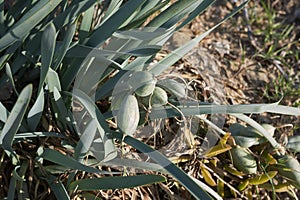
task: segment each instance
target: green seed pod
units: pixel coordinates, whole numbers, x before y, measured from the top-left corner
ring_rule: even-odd
[[[246,149],[239,146],[235,146],[230,150],[232,157],[233,161],[233,165],[239,170],[247,174],[255,174],[257,171],[257,164],[255,159],[254,158]]]
[[[126,97],[131,94],[132,94],[132,89],[130,85],[125,83],[122,87],[120,86],[117,87],[113,92],[111,102],[111,110],[118,110],[121,104],[125,97]]]
[[[128,81],[129,85],[132,86],[133,89],[135,93],[139,96],[144,97],[149,95],[153,93],[155,87],[156,81],[156,80],[153,74],[147,71],[136,71],[135,73],[134,71]]]
[[[161,87],[167,91],[171,94],[178,98],[184,98],[186,94],[185,92],[185,88],[186,89],[184,85],[179,83],[176,81],[172,79],[162,79],[164,80],[159,80],[157,83],[157,85]]]
[[[296,152],[300,152],[300,136],[292,136],[288,137],[288,142],[286,146],[288,148]]]
[[[155,87],[155,88],[151,97],[151,104],[153,107],[157,107],[161,106],[166,105],[168,101],[168,97],[166,91],[159,87]]]
[[[117,124],[119,128],[124,134],[131,135],[136,131],[139,121],[140,115],[139,117],[139,112],[138,103],[136,97],[132,95],[129,95],[125,97],[120,106],[120,108],[117,115]]]
[[[280,175],[288,179],[295,187],[300,188],[300,165],[297,159],[289,155],[286,155],[279,159],[278,158],[278,162],[279,162],[276,167],[277,170]]]

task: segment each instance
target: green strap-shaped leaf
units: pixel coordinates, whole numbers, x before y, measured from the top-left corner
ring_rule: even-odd
[[[165,170],[177,180],[197,199],[211,199],[211,197],[196,183],[184,172],[167,158],[159,152],[146,144],[132,137],[127,135],[128,136],[123,137],[123,134],[118,132],[114,132],[113,134],[112,132],[112,137],[122,140],[129,145],[133,147],[139,151],[145,154],[158,164],[162,166]]]
[[[95,4],[95,1],[87,0],[79,0],[75,1],[71,1],[71,3],[69,7],[58,15],[58,16],[53,19],[53,24],[54,22],[55,26],[57,29],[63,27],[68,24],[74,21],[80,14],[80,13],[84,12]],[[98,3],[100,3],[104,0],[100,0],[100,2]]]
[[[95,119],[92,119],[88,124],[81,136],[79,141],[77,145],[76,146],[74,156],[77,161],[82,162],[83,159],[86,154],[90,148],[93,142],[96,132],[97,129],[95,128],[97,125]]]
[[[87,43],[88,46],[97,47],[101,44],[113,34],[130,16],[146,1],[144,0],[131,0],[126,3],[114,14],[105,21],[101,26],[96,29],[89,39]]]
[[[138,175],[136,176],[117,176],[109,177],[97,178],[83,179],[76,181],[72,182],[69,186],[68,190],[74,190],[74,189],[86,191],[98,190],[119,189],[136,187],[146,185],[162,182],[166,181],[165,177],[164,177],[160,175]]]
[[[298,116],[300,116],[300,108],[286,106],[278,105],[278,103],[273,103],[271,104],[260,104],[238,105],[217,105],[213,104],[209,105],[201,105],[195,106],[195,104],[192,106],[184,106],[178,105],[177,107],[185,116],[189,116],[205,114],[238,114],[242,113],[249,114],[258,114],[266,112],[280,114]],[[149,115],[151,119],[156,119],[164,117],[175,117],[180,115],[178,111],[170,107],[164,108],[154,108]]]
[[[35,130],[37,126],[40,121],[44,108],[44,93],[43,89],[42,89],[39,94],[34,104],[30,110],[28,114],[27,119],[28,126],[31,131],[33,131]]]
[[[5,20],[4,9],[4,0],[0,0],[0,39],[5,33],[5,29],[6,31],[4,24]]]
[[[56,164],[67,167],[68,169],[79,170],[88,172],[93,173],[98,173],[105,174],[109,173],[110,174],[109,172],[102,171],[98,169],[88,166],[85,165],[68,156],[64,155],[61,153],[57,151],[51,149],[45,148],[47,149],[43,149],[43,151],[41,155],[39,156],[46,160],[50,161]]]
[[[95,27],[96,29],[100,26],[115,13],[118,11],[123,2],[123,0],[113,0],[109,1],[105,1],[104,6],[103,10],[104,8],[106,11],[104,15],[101,23],[96,27]]]
[[[55,71],[57,70],[70,46],[71,43],[76,30],[77,21],[76,21],[68,25],[67,29],[66,34],[63,41],[61,46],[60,47],[55,53],[54,57],[54,61],[52,67],[54,70]]]
[[[0,40],[0,52],[15,42],[21,40],[23,40],[35,26],[57,7],[62,0],[39,0],[36,5],[31,9],[13,26]]]
[[[18,96],[19,94],[16,89],[15,85],[14,80],[10,66],[7,62],[6,65],[6,75],[8,76],[13,88],[14,91]]]
[[[13,139],[15,135],[17,132],[25,113],[31,97],[32,91],[32,85],[30,84],[23,89],[14,106],[11,112],[8,117],[8,118],[3,128],[2,132],[0,136],[0,145],[1,143],[3,147],[8,147],[12,145]]]
[[[162,166],[155,163],[146,162],[130,159],[120,158],[116,158],[114,159],[109,161],[103,162],[101,162],[101,165],[106,166],[112,166],[127,167],[144,170],[147,170],[159,172],[166,174],[168,173]]]
[[[248,114],[260,114],[266,112],[287,115],[296,116],[300,116],[300,108],[286,106],[278,105],[278,103],[266,104],[260,104],[238,105],[220,105],[197,102],[199,103],[198,107],[195,104],[196,102],[192,102],[191,107],[187,101],[184,106],[178,104],[174,102],[174,104],[181,112],[171,107],[167,106],[163,108],[153,108],[149,114],[150,119],[155,120],[153,119],[169,118],[181,116],[181,113],[187,116],[190,116],[206,114],[243,114],[241,113]],[[104,114],[105,118],[110,118],[114,116],[109,112]]]
[[[17,160],[17,159],[16,155],[12,149],[11,145],[12,145],[14,137],[18,130],[20,126],[27,108],[32,94],[32,85],[30,84],[25,87],[21,92],[15,104],[4,125],[2,132],[0,136],[0,143],[2,147],[9,155],[13,157],[13,161],[15,165]]]
[[[47,25],[44,31],[42,36],[41,47],[41,71],[40,75],[39,90],[37,91],[41,91],[42,88],[48,72],[51,65],[54,53],[55,47],[56,35],[56,31],[55,27],[53,23],[51,23]]]
[[[49,68],[46,78],[46,80],[45,80],[48,86],[48,88],[50,92],[54,92],[55,88],[59,91],[61,91],[61,86],[59,77],[57,73],[58,72],[56,72],[50,68]]]
[[[102,146],[103,150],[100,152],[95,148],[93,152],[98,154],[94,156],[96,156],[99,158],[104,158],[104,160],[109,160],[114,158],[117,156],[117,152],[115,150],[115,146],[112,141],[111,139],[107,138],[107,133],[109,130],[108,124],[102,114],[99,110],[95,104],[88,95],[87,95],[80,90],[76,89],[74,89],[72,94],[74,98],[76,98],[83,106],[89,114],[90,116],[89,120],[93,120],[95,119],[97,131],[99,132],[99,135],[95,137],[94,143],[91,147],[97,147]],[[77,120],[77,124],[79,120],[75,115],[74,119]],[[82,131],[84,130],[80,130],[78,131]],[[78,116],[81,117],[83,116]]]
[[[203,0],[197,8],[196,6],[196,9],[191,13],[190,14],[187,19],[184,20],[180,25],[181,26],[176,27],[176,30],[179,30],[180,29],[187,24],[196,17],[209,7],[211,4],[215,2],[215,0],[204,0],[204,2]]]
[[[132,21],[124,27],[121,28],[125,30],[126,30],[134,28],[141,27],[144,22],[153,14],[158,11],[159,11],[164,7],[171,1],[169,0],[163,1],[163,2],[160,0],[148,0],[147,3],[144,4],[141,9],[136,15]]]
[[[21,43],[22,42],[16,42],[8,48],[3,56],[0,57],[0,70],[4,67],[5,63],[9,60],[17,49],[18,47]],[[3,82],[3,79],[0,81]]]
[[[117,51],[94,48],[82,45],[77,45],[68,50],[66,57],[70,57],[83,58],[89,56],[97,58],[103,58],[103,56],[111,56],[111,55],[115,56],[130,55],[140,57],[152,55],[159,51],[162,47],[158,45],[149,45],[141,46],[124,51]]]
[[[62,123],[63,127],[64,128],[65,128],[69,125],[71,127],[72,127],[70,114],[67,108],[64,100],[63,100],[61,95],[59,91],[56,87],[54,87],[53,96],[54,98],[51,99],[52,107],[55,114],[55,116],[58,120],[58,121]]]
[[[7,118],[7,117],[9,113],[2,103],[0,101],[0,121],[5,122],[6,122]]]
[[[54,132],[28,132],[24,133],[20,133],[16,134],[14,138],[17,139],[28,138],[45,137],[52,137],[65,138],[65,136],[63,134]]]
[[[153,19],[153,20],[146,25],[149,27],[159,27],[163,24],[169,20],[173,17],[177,15],[181,15],[182,12],[186,10],[184,9],[190,6],[200,0],[179,0],[181,1],[177,1],[170,6]]]
[[[92,21],[93,23],[94,9],[95,11],[94,6],[92,6],[87,10],[85,11],[83,17],[79,30],[79,39],[80,43],[84,43],[83,42],[88,36],[91,29]]]
[[[57,181],[57,177],[56,176],[52,176],[50,175],[49,177],[45,178],[45,179],[51,188],[52,191],[55,195],[57,199],[62,200],[70,200],[70,196],[68,194],[68,192],[67,192],[65,187],[61,181]]]

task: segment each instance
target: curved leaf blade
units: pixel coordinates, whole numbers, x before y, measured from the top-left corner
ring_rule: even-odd
[[[13,164],[17,164],[18,160],[17,156],[12,148],[12,146],[15,135],[19,129],[20,126],[31,98],[32,92],[32,85],[30,84],[25,87],[21,92],[14,106],[5,123],[0,136],[0,144],[5,151],[12,160]]]
[[[37,126],[40,121],[43,112],[44,106],[44,93],[43,89],[42,89],[39,94],[34,104],[30,110],[27,117],[28,126],[31,131],[33,131],[35,130]]]
[[[144,0],[131,0],[126,3],[115,13],[106,20],[100,27],[96,29],[89,39],[87,43],[88,46],[96,47],[103,43],[106,39],[107,39],[125,22],[126,22],[129,17],[146,1]]]
[[[0,136],[0,143],[4,149],[10,147],[11,147],[14,137],[18,130],[20,126],[29,103],[32,93],[32,85],[30,84],[25,87],[20,94],[12,110],[7,119]]]
[[[136,176],[124,176],[116,177],[118,176],[111,177],[95,178],[87,179],[83,179],[76,181],[72,182],[69,186],[69,190],[74,190],[74,189],[86,191],[95,190],[100,190],[117,189],[130,188],[135,187],[152,184],[166,181],[165,177],[164,177],[160,175],[138,175]]]
[[[42,88],[48,72],[53,58],[55,46],[56,36],[56,31],[55,27],[53,23],[50,23],[45,29],[42,36],[41,45],[41,64],[42,62],[40,77],[39,90],[37,91],[41,91]]]
[[[72,158],[62,154],[57,151],[51,149],[45,148],[47,149],[43,149],[43,151],[41,155],[39,156],[46,160],[50,161],[56,164],[67,167],[68,169],[79,170],[88,172],[93,173],[98,173],[107,174],[107,172],[102,171],[98,169],[88,166],[85,165],[79,162]],[[109,174],[111,174],[110,172]]]
[[[13,26],[0,40],[0,52],[15,42],[24,39],[33,28],[50,13],[57,7],[62,0],[54,0],[50,1],[46,0],[40,0],[42,1],[38,1],[36,5],[31,9]]]

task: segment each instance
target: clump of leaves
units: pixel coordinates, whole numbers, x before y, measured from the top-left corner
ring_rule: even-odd
[[[134,187],[166,181],[164,174],[172,176],[180,183],[197,199],[214,197],[221,200],[222,193],[218,194],[211,188],[183,171],[169,159],[149,145],[134,137],[135,130],[142,120],[148,121],[176,117],[198,116],[202,114],[230,114],[246,122],[260,134],[259,140],[269,143],[278,156],[283,156],[283,168],[273,170],[290,179],[297,185],[298,176],[284,171],[285,168],[292,168],[299,161],[284,155],[284,147],[278,144],[269,132],[260,125],[244,114],[268,112],[300,116],[300,109],[275,104],[243,105],[218,105],[187,99],[185,86],[172,79],[157,80],[161,74],[186,54],[208,34],[243,7],[247,2],[239,6],[212,28],[175,50],[158,62],[153,62],[155,56],[170,36],[210,6],[215,1],[207,0],[177,1],[171,5],[170,1],[153,0],[107,1],[93,1],[89,0],[79,1],[54,0],[26,1],[16,0],[13,7],[7,8],[0,1],[0,28],[1,32],[0,47],[0,70],[6,73],[1,74],[0,87],[12,87],[14,101],[4,99],[0,105],[1,134],[0,143],[2,148],[1,171],[8,170],[1,196],[12,200],[16,195],[20,198],[43,199],[48,195],[48,186],[57,199],[69,199],[76,196],[83,198],[98,198],[94,191]],[[119,145],[116,140],[128,145],[147,156],[156,163],[119,157]],[[142,174],[129,174],[121,176],[125,172],[106,170],[105,166],[117,166],[144,169],[160,173]],[[237,147],[238,139],[232,136],[236,143],[229,144],[221,143],[226,149],[219,148],[221,153],[233,148],[249,148],[253,146]],[[96,102],[109,102],[107,107],[111,104],[110,110],[102,114]],[[235,158],[245,155],[250,158],[250,150],[242,149],[243,153],[236,154]],[[203,175],[206,181],[211,180],[206,169],[202,164]],[[221,130],[211,122],[206,121],[223,135]],[[268,171],[267,177],[276,176],[275,172]],[[250,184],[255,185],[255,179],[247,179]],[[142,119],[142,115],[148,115],[149,120]],[[149,98],[146,105],[142,98]],[[113,123],[116,116],[117,126]],[[183,98],[186,104],[180,104]],[[215,184],[211,181],[209,185]]]

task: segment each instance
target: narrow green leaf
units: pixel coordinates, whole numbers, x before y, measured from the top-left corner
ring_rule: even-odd
[[[192,175],[189,175],[194,182],[195,180],[195,184],[196,183],[208,193],[212,195],[215,199],[219,200],[223,200],[223,198],[213,189],[207,185],[200,181],[196,178],[191,176]]]
[[[5,122],[6,122],[7,118],[7,117],[9,113],[2,103],[0,101],[0,121]]]
[[[92,173],[102,173],[106,174],[106,172],[100,170],[83,164],[68,156],[64,155],[61,153],[57,151],[50,149],[46,148],[46,150],[45,148],[40,156],[41,157],[46,160],[50,161],[56,164],[64,166],[70,168],[68,169],[79,170],[84,171]]]
[[[54,87],[53,98],[50,100],[52,100],[52,104],[55,115],[56,118],[62,123],[65,129],[68,124],[71,124],[71,116],[70,118],[69,113],[64,100],[62,98],[60,93],[56,87]]]
[[[67,52],[66,56],[68,57],[85,58],[88,56],[98,58],[103,58],[103,56],[112,56],[110,55],[116,56],[129,55],[141,57],[146,56],[152,55],[159,51],[162,47],[158,45],[153,45],[141,46],[127,50],[128,51],[115,51],[102,49],[89,47],[87,46],[80,45],[76,45]]]
[[[8,190],[8,194],[7,199],[9,200],[13,200],[15,199],[16,187],[16,180],[14,176],[12,176],[10,180]]]
[[[6,72],[7,76],[8,76],[13,88],[14,91],[18,96],[19,94],[16,89],[13,77],[11,70],[11,69],[8,63],[6,63]]]
[[[191,4],[186,7],[182,8],[176,15],[170,16],[171,17],[166,19],[168,20],[159,27],[164,28],[168,29],[177,25],[178,23],[178,22],[182,21],[194,11],[196,11],[195,10],[203,0],[201,1],[195,1]]]
[[[106,6],[107,8],[102,20],[102,21],[96,28],[96,29],[100,26],[108,19],[114,14],[118,11],[123,2],[123,0],[112,0],[108,2],[104,2],[109,6]]]
[[[95,4],[95,1],[85,0],[81,0],[79,1],[71,1],[71,3],[69,7],[58,15],[58,16],[53,19],[53,23],[54,23],[56,28],[58,29],[65,26],[66,25],[72,23],[80,14],[84,12]],[[100,0],[99,3],[100,3],[104,0]]]
[[[185,19],[177,28],[176,26],[176,30],[179,30],[180,29],[187,24],[196,17],[208,8],[211,4],[215,2],[215,0],[205,0],[201,2],[199,6],[197,6],[193,12],[191,12],[187,19]]]
[[[62,43],[62,44],[59,49],[55,52],[54,57],[54,62],[52,66],[53,70],[56,71],[61,63],[65,55],[69,48],[76,30],[77,21],[74,22],[68,25],[67,29],[66,34]]]
[[[56,35],[56,31],[55,27],[53,23],[51,23],[47,25],[44,31],[42,36],[41,47],[41,61],[42,63],[40,76],[39,89],[38,91],[40,92],[43,87],[44,82],[52,62],[53,57],[55,48]]]
[[[151,21],[147,24],[147,27],[159,27],[173,17],[177,15],[181,15],[182,12],[186,10],[184,9],[188,7],[198,1],[196,0],[179,0],[181,1],[177,1],[167,8],[167,9],[162,12]],[[204,0],[200,0],[202,1]]]
[[[218,105],[214,104],[194,106],[195,102],[193,106],[183,106],[179,105],[177,106],[180,110],[185,116],[189,116],[205,114],[238,114],[242,113],[249,114],[258,114],[266,112],[273,113],[288,115],[300,116],[300,109],[298,108],[285,106],[281,106],[276,103],[270,104],[260,104],[238,105]],[[149,115],[151,119],[156,119],[166,117],[171,117],[180,116],[180,113],[176,110],[170,107],[164,108],[154,108]],[[279,108],[279,110],[276,109]]]
[[[65,136],[60,133],[52,132],[29,132],[25,133],[20,133],[16,134],[14,138],[16,139],[29,138],[46,137],[52,137],[65,138]]]
[[[145,3],[141,9],[136,15],[132,21],[124,27],[121,28],[125,30],[126,30],[134,28],[141,27],[144,22],[153,14],[158,11],[159,11],[168,4],[170,0],[168,0],[161,2],[161,0],[148,0],[147,3]]]
[[[45,0],[41,0],[31,9],[13,26],[4,36],[0,38],[0,52],[12,44],[17,41],[23,40],[34,27],[50,13],[57,7],[62,0],[50,0],[52,1]]]
[[[165,108],[153,108],[149,114],[150,120],[165,118],[169,118],[181,116],[182,112],[186,116],[190,116],[206,114],[242,114],[240,113],[249,114],[260,114],[265,112],[281,114],[286,115],[300,116],[300,109],[295,107],[283,106],[277,104],[279,103],[265,104],[260,104],[238,105],[219,105],[200,102],[198,106],[194,106],[198,103],[196,102],[185,102],[184,106],[180,105],[178,102],[172,101],[172,104],[176,106],[181,112],[181,113],[177,110],[169,106],[165,106]],[[111,115],[113,114],[108,112],[103,115],[107,118],[115,117]]]
[[[103,84],[96,92],[95,97],[96,100],[102,99],[112,95],[112,92],[118,82],[123,76],[124,74],[128,73],[128,71],[122,70]]]
[[[61,88],[60,79],[57,73],[58,72],[56,72],[50,68],[49,67],[47,75],[45,80],[48,86],[48,89],[51,93],[54,92],[55,88],[59,91],[61,91]]]
[[[17,49],[21,43],[22,42],[16,42],[8,48],[3,56],[0,57],[0,70],[4,67],[5,63],[10,59]]]
[[[138,169],[154,171],[159,172],[166,174],[168,173],[162,166],[155,163],[146,162],[130,159],[116,158],[114,159],[109,161],[103,162],[101,162],[101,165],[108,166],[113,166],[128,167]]]
[[[84,43],[83,42],[88,36],[91,29],[92,22],[93,20],[94,10],[94,6],[92,6],[87,10],[85,11],[83,17],[79,30],[79,37],[78,35],[80,42],[80,43]]]
[[[34,104],[30,110],[28,114],[27,119],[28,126],[31,131],[33,131],[35,130],[37,126],[40,121],[44,108],[44,93],[43,89],[42,89],[39,94]]]
[[[135,176],[124,176],[116,177],[118,176],[111,177],[95,178],[87,179],[83,179],[76,181],[72,182],[69,186],[69,190],[74,190],[74,189],[86,191],[96,190],[100,190],[117,189],[130,188],[147,185],[166,181],[165,177],[164,177],[160,175],[139,175]]]
[[[4,23],[6,19],[5,15],[4,14],[4,0],[0,0],[0,39],[5,33],[6,29],[4,25]]]
[[[61,181],[57,180],[57,177],[53,176],[51,176],[45,179],[51,188],[51,189],[55,195],[57,199],[62,200],[70,200],[70,196],[69,196],[67,191],[66,191],[65,187],[62,183]]]
[[[152,9],[155,8],[156,8],[155,11],[159,10],[155,7],[161,6],[159,7],[164,6],[170,2],[170,0],[163,1],[159,0],[147,0],[142,7],[142,8],[138,14],[137,14],[136,18],[139,18],[143,16],[150,11],[152,12],[150,13],[153,13]]]
[[[211,197],[197,184],[184,172],[168,159],[166,157],[156,150],[140,141],[128,135],[124,137],[122,133],[117,132],[113,132],[115,133],[112,133],[112,137],[122,140],[129,145],[133,147],[139,151],[145,154],[158,164],[162,166],[164,169],[184,186],[185,186],[188,191],[197,199],[211,199]]]
[[[144,0],[131,0],[122,5],[122,6],[118,11],[111,16],[98,28],[94,31],[87,43],[88,46],[97,47],[100,45],[114,33],[131,15],[146,1]]]
[[[12,151],[11,146],[13,142],[14,137],[18,130],[20,126],[27,108],[31,97],[32,91],[32,85],[30,84],[25,87],[21,92],[10,114],[9,115],[7,120],[3,128],[2,132],[0,136],[0,143],[5,150]]]
[[[99,137],[94,139],[94,144],[91,146],[95,148],[90,150],[99,158],[103,157],[105,160],[109,160],[114,158],[118,155],[115,149],[115,145],[113,144],[112,140],[107,138],[107,132],[110,130],[106,121],[102,114],[99,110],[95,104],[91,99],[91,98],[84,93],[82,91],[75,88],[72,93],[73,97],[77,99],[83,106],[86,109],[90,116],[90,120],[94,119],[97,123],[97,129],[99,133]],[[97,147],[99,147],[100,142],[104,149],[100,152]],[[76,116],[74,116],[75,121],[79,122],[82,116],[79,116],[80,119],[76,118]],[[101,154],[105,154],[102,157]],[[79,130],[80,132],[83,130]]]
[[[29,161],[27,160],[22,160],[22,161],[19,171],[18,169],[18,173],[16,169],[18,168],[15,168],[16,175],[20,177],[18,179],[17,177],[16,191],[23,191],[17,193],[18,197],[18,199],[29,199],[29,193],[28,191],[26,179],[24,178],[28,169],[29,165]]]
[[[79,141],[77,145],[76,146],[74,155],[75,159],[81,162],[86,154],[90,148],[93,142],[94,138],[96,134],[96,130],[98,129],[94,128],[97,126],[95,119],[92,119],[88,124],[81,136]]]

